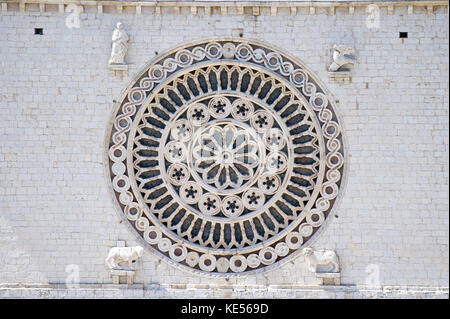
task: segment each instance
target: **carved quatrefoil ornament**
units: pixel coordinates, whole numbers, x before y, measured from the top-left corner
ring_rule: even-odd
[[[108,133],[108,170],[115,199],[121,212],[141,238],[152,251],[178,265],[201,272],[226,275],[247,273],[268,269],[290,259],[316,236],[329,218],[340,191],[344,166],[344,151],[341,130],[333,101],[315,77],[297,60],[263,44],[239,40],[218,40],[187,44],[158,57],[141,72],[124,92],[113,114],[112,125]]]

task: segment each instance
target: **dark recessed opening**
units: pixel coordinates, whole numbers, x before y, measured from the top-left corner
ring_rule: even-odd
[[[403,38],[401,39],[405,38],[408,38],[408,32],[399,32],[399,38]]]
[[[239,37],[243,38],[241,37],[243,37],[243,33],[241,31],[239,34]]]
[[[43,35],[43,28],[34,28],[34,34],[37,35]]]

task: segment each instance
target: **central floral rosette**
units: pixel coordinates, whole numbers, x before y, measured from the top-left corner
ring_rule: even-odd
[[[198,135],[194,137],[192,147],[192,165],[195,171],[194,176],[198,180],[204,183],[204,186],[218,193],[235,193],[239,192],[256,177],[260,167],[262,153],[258,144],[257,137],[252,128],[226,120],[215,122],[199,131]]]

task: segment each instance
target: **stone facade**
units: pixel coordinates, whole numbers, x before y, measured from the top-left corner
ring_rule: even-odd
[[[139,297],[184,298],[187,294],[200,297],[330,297],[448,297],[449,276],[448,259],[448,56],[448,1],[340,2],[265,1],[229,2],[165,2],[61,1],[1,1],[0,26],[0,142],[0,297]],[[303,62],[334,96],[345,138],[347,175],[343,183],[343,192],[332,219],[313,243],[314,248],[335,250],[340,259],[341,287],[317,288],[318,279],[308,271],[304,258],[300,256],[281,266],[258,274],[220,278],[207,276],[175,267],[146,249],[142,258],[137,261],[134,285],[128,288],[114,287],[104,259],[118,240],[124,240],[129,247],[142,244],[115,206],[111,194],[109,178],[105,171],[107,132],[114,107],[122,92],[151,59],[177,46],[204,39],[231,38],[256,40],[278,48]],[[128,34],[127,71],[110,72],[111,34],[119,20]],[[329,73],[334,44],[346,45],[355,49],[357,60],[345,81],[336,81]]]

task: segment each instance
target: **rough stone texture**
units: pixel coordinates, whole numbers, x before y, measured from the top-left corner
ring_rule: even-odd
[[[400,296],[425,297],[435,296],[448,298],[448,290],[434,290],[430,287],[449,287],[448,222],[448,70],[448,6],[434,7],[434,15],[428,15],[425,7],[417,7],[408,16],[407,7],[395,7],[394,15],[388,15],[387,8],[381,8],[380,29],[367,29],[365,8],[356,7],[353,16],[346,9],[336,9],[336,15],[329,15],[326,9],[317,9],[313,16],[307,8],[298,8],[297,15],[291,17],[289,8],[280,9],[274,17],[268,8],[261,8],[260,15],[235,15],[232,8],[225,17],[213,10],[211,16],[205,16],[201,10],[194,16],[184,7],[178,15],[170,8],[162,8],[162,15],[154,15],[150,8],[142,8],[142,16],[126,6],[121,16],[112,8],[104,7],[104,14],[98,14],[95,7],[85,7],[79,28],[68,29],[65,22],[69,14],[60,14],[56,9],[49,12],[9,10],[0,14],[0,212],[0,283],[17,285],[34,284],[63,284],[72,281],[78,268],[80,284],[108,284],[112,282],[104,263],[108,251],[119,239],[126,240],[127,246],[138,245],[137,238],[122,221],[114,207],[104,169],[105,135],[115,99],[139,70],[157,54],[180,44],[203,38],[240,36],[267,42],[300,59],[319,76],[338,101],[338,110],[346,137],[348,174],[344,194],[337,214],[315,243],[314,247],[336,250],[341,263],[341,281],[343,285],[417,287],[422,287]],[[258,275],[225,280],[196,275],[173,267],[147,250],[137,266],[135,282],[145,287],[131,290],[90,288],[85,289],[0,287],[0,298],[11,297],[170,297],[183,298],[187,296],[210,297],[370,297],[363,288],[292,289],[270,289],[271,285],[314,286],[318,280],[309,274],[302,256],[277,269]],[[129,76],[112,76],[107,68],[112,30],[118,21],[122,22],[131,40],[127,58]],[[351,73],[351,84],[331,83],[327,72],[333,44],[345,44],[355,48],[358,60]],[[377,296],[398,296],[392,290],[380,289]],[[408,39],[399,39],[399,31],[409,33]],[[43,35],[34,35],[34,28],[43,28]]]
[[[181,285],[173,287],[169,285],[149,285],[145,288],[141,285],[123,286],[107,284],[105,285],[82,285],[74,289],[68,289],[63,285],[34,286],[16,287],[0,287],[0,298],[37,298],[56,299],[67,298],[71,299],[90,298],[108,298],[159,299],[174,299],[213,298],[255,299],[268,298],[291,299],[295,298],[300,299],[310,298],[321,299],[345,299],[350,298],[379,299],[383,298],[398,299],[448,299],[448,289],[436,289],[412,286],[407,288],[401,287],[368,288],[360,287],[344,287],[340,286],[330,287],[294,287],[260,286],[219,287],[215,289],[213,287],[195,288],[188,285]]]

